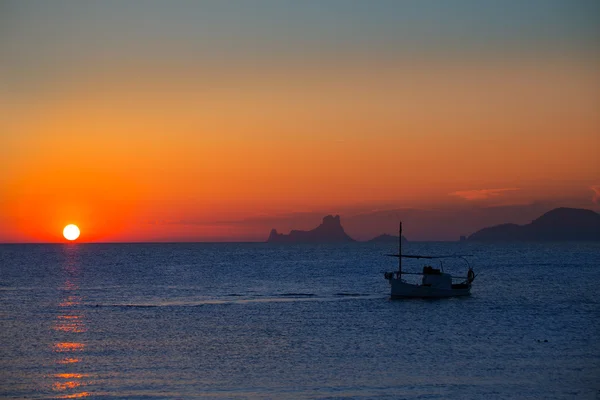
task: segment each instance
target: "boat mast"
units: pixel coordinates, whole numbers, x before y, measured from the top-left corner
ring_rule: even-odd
[[[399,247],[399,251],[398,258],[399,262],[398,269],[398,275],[399,279],[402,272],[402,222],[399,222],[399,243],[398,241]]]

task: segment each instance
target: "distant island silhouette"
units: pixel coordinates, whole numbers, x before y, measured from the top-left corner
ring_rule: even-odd
[[[530,223],[525,225],[512,224],[508,223],[482,229],[474,233],[468,237],[468,241],[600,241],[600,214],[588,209],[584,209],[566,208],[562,207],[551,210]]]
[[[398,243],[398,236],[391,235],[387,234],[382,234],[367,241],[367,242],[372,243]],[[402,242],[406,242],[408,241],[405,236],[402,236]]]
[[[272,229],[267,240],[268,243],[334,243],[355,242],[355,240],[346,234],[341,224],[339,215],[334,216],[328,215],[323,218],[321,225],[309,231],[293,230],[287,235],[278,233],[276,229]]]
[[[341,224],[340,215],[328,215],[323,218],[321,225],[309,231],[293,230],[288,234],[284,234],[278,233],[276,229],[272,229],[267,240],[268,243],[337,243],[357,242],[347,234]],[[366,241],[369,243],[398,243],[398,236],[383,234]],[[408,242],[405,236],[402,236],[402,242]]]

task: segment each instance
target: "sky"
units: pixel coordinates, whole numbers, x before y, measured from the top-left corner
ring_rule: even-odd
[[[558,205],[600,210],[600,2],[594,1],[334,1],[101,1],[0,1],[0,242],[62,242],[62,227],[73,222],[81,228],[81,242],[162,241],[264,241],[272,227],[281,232],[315,227],[326,214],[340,214],[347,233],[360,240],[395,231],[400,219],[409,240],[455,240],[488,225],[505,222],[526,223]]]

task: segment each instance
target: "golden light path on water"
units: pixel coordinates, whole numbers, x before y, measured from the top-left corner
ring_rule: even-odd
[[[61,340],[53,344],[53,351],[58,357],[56,363],[62,371],[54,374],[51,390],[56,393],[55,398],[64,399],[89,397],[91,393],[82,389],[89,384],[90,374],[80,372],[86,345],[80,336],[87,331],[85,320],[85,315],[81,309],[82,297],[80,293],[79,278],[81,271],[81,266],[77,263],[78,247],[65,246],[66,260],[63,271],[66,277],[63,285],[59,288],[63,294],[58,304],[58,312],[52,328],[58,334]],[[68,225],[65,229],[65,237],[70,240],[76,239],[79,235],[79,230],[67,232]]]

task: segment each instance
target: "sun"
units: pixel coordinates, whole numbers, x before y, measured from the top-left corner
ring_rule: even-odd
[[[79,229],[76,225],[72,224],[68,224],[63,230],[63,234],[66,239],[70,241],[74,241],[75,240],[80,236],[80,231]]]

